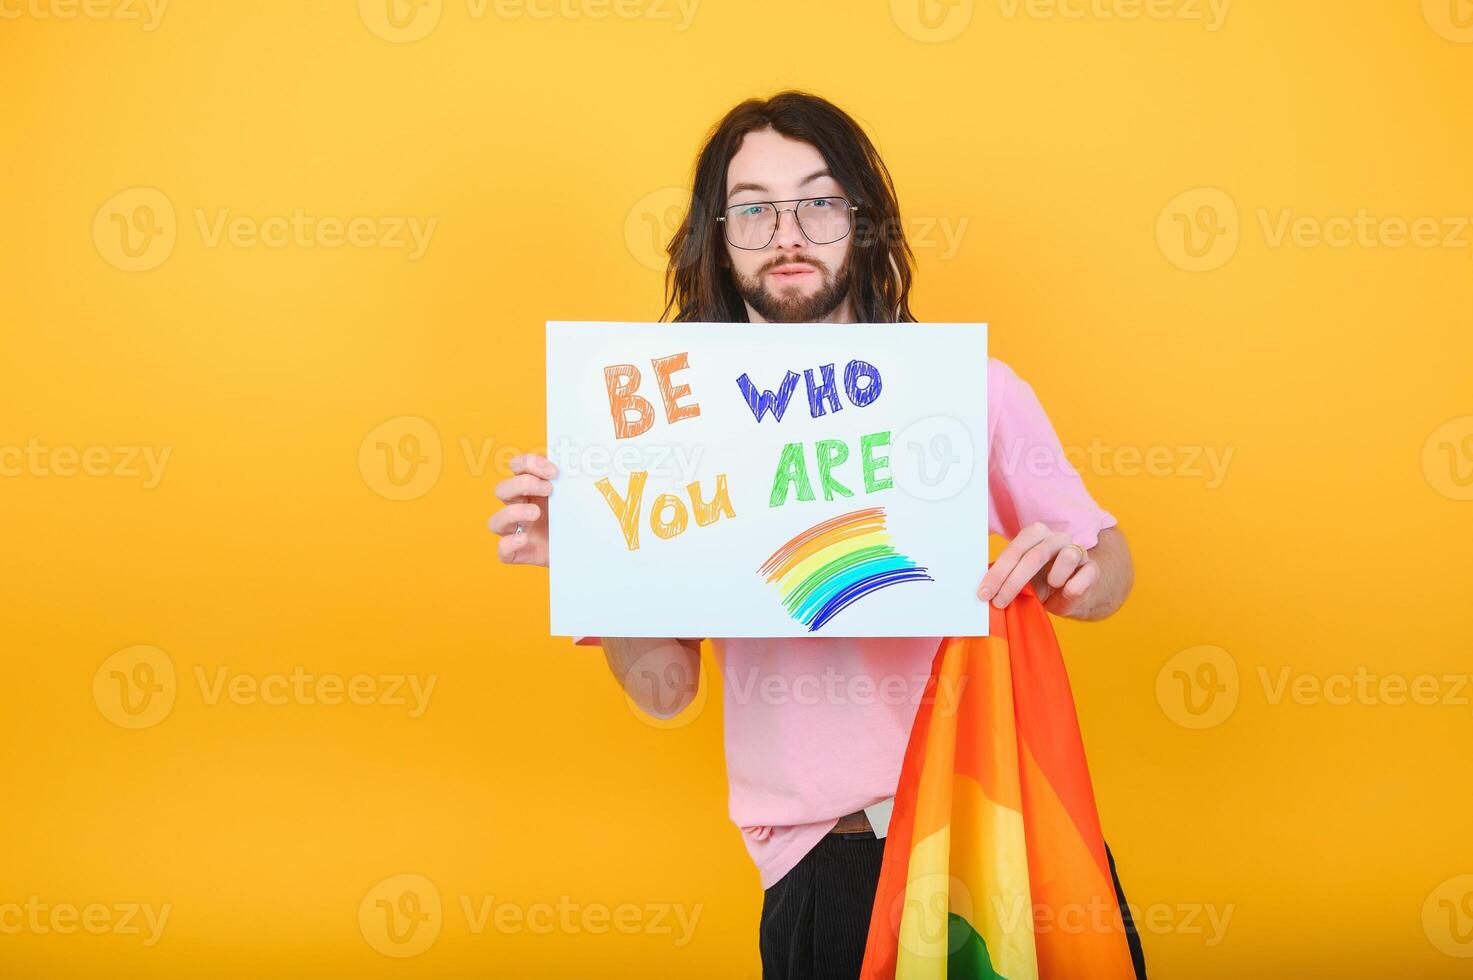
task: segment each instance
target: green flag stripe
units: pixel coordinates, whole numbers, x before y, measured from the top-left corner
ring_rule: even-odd
[[[993,968],[984,940],[972,927],[966,919],[954,913],[948,913],[948,947],[951,951],[947,961],[947,980],[1007,980]]]

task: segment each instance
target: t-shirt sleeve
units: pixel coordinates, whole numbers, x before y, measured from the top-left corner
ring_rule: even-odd
[[[1026,525],[1041,521],[1055,531],[1067,531],[1078,546],[1088,549],[1097,545],[1099,532],[1119,522],[1092,498],[1080,475],[1069,462],[1051,422],[1031,386],[1006,365],[993,358],[989,378],[989,405],[994,407],[989,464],[989,529],[1011,540]]]

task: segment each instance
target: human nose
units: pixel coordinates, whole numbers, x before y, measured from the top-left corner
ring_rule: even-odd
[[[777,226],[774,243],[780,248],[801,248],[807,244],[807,240],[798,223],[796,208],[781,208],[776,212]],[[785,215],[790,216],[785,221]]]

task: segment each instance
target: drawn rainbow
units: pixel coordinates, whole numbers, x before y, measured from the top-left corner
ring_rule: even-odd
[[[924,567],[896,551],[886,530],[884,508],[876,507],[848,512],[812,526],[778,548],[758,570],[768,581],[777,583],[790,616],[806,625],[810,632],[817,631],[846,607],[864,597],[889,586],[912,581],[934,581]]]

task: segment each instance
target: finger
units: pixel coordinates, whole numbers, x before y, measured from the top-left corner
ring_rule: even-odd
[[[1076,598],[1086,592],[1099,578],[1099,568],[1098,563],[1091,561],[1084,564],[1070,579],[1066,584],[1062,594],[1067,598],[1071,599]]]
[[[1024,554],[999,588],[997,596],[993,600],[993,605],[1001,609],[1011,602],[1057,552],[1054,543],[1045,541],[1038,544]]]
[[[1064,544],[1056,555],[1050,568],[1046,581],[1052,588],[1057,589],[1064,585],[1074,573],[1086,563],[1086,559],[1078,547],[1071,547],[1072,540]]]
[[[540,497],[548,496],[552,490],[552,485],[549,481],[530,474],[521,474],[508,478],[496,486],[495,495],[506,503],[520,502],[518,498],[535,496]]]
[[[539,519],[542,509],[535,504],[525,503],[510,504],[490,516],[488,524],[490,530],[499,535],[516,533],[516,525],[520,523],[532,523]]]
[[[528,473],[547,479],[551,479],[556,476],[558,471],[556,465],[545,457],[535,454],[527,453],[514,458],[508,463],[512,474],[521,474]]]
[[[530,554],[530,550],[527,546],[528,536],[524,534],[512,534],[501,537],[498,543],[498,555],[503,563],[518,563],[518,555],[522,553]]]
[[[999,555],[982,579],[978,591],[978,597],[984,601],[996,595],[1023,555],[1051,533],[1045,523],[1035,522],[1022,528],[1014,538]]]

